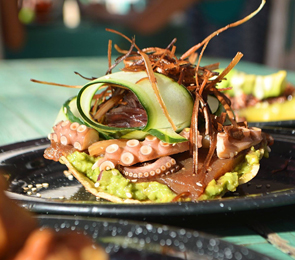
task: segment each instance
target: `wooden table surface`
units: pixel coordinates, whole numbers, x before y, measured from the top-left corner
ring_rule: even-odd
[[[58,59],[10,60],[0,60],[0,114],[1,118],[0,123],[1,128],[0,141],[0,146],[47,136],[50,131],[53,123],[60,108],[64,101],[77,94],[78,90],[40,84],[31,82],[30,79],[34,79],[71,85],[84,85],[88,81],[73,73],[76,71],[87,77],[96,77],[104,75],[107,69],[107,58],[60,58]],[[267,213],[267,215],[257,217],[257,222],[253,222],[254,219],[246,223],[237,221],[230,223],[214,225],[204,225],[203,231],[220,237],[225,240],[257,251],[273,258],[283,260],[295,259],[295,206],[290,205],[289,207],[278,208],[280,212],[276,209]],[[245,62],[240,62],[237,68],[249,73],[264,74],[276,71],[259,65]],[[287,79],[295,84],[295,73],[290,72]],[[203,59],[203,65],[212,63],[218,61],[211,59]],[[226,66],[230,61],[221,61],[221,67]],[[180,220],[176,225],[187,227],[188,223],[183,226]],[[189,228],[194,228],[193,223]],[[214,222],[218,223],[218,218]]]

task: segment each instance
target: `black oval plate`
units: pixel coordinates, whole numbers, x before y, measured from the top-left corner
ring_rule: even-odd
[[[285,120],[283,121],[275,121],[259,122],[249,122],[249,126],[263,127],[267,127],[270,126],[275,127],[279,127],[294,128],[295,126],[295,120]],[[291,110],[290,112],[292,112]]]
[[[244,260],[248,259],[257,260],[271,260],[271,258],[243,247],[232,244],[201,232],[191,230],[174,228],[164,225],[159,225],[141,222],[135,222],[124,220],[75,217],[53,216],[38,216],[39,226],[52,228],[58,232],[65,230],[76,230],[91,237],[100,245],[105,248],[110,257],[110,260],[128,260],[132,259],[137,260],[173,260],[188,259],[211,260],[235,259]]]
[[[20,205],[38,213],[63,214],[86,216],[97,216],[143,220],[151,220],[156,219],[158,223],[162,217],[166,221],[166,216],[175,217],[191,216],[195,217],[219,213],[226,214],[249,211],[273,208],[273,207],[290,205],[295,203],[295,130],[287,129],[270,128],[265,130],[273,135],[275,139],[269,159],[264,158],[261,163],[261,168],[258,175],[249,183],[240,186],[236,192],[227,194],[224,198],[216,200],[195,202],[170,203],[160,204],[116,204],[97,200],[94,196],[85,191],[84,187],[75,180],[69,180],[64,174],[65,166],[59,163],[43,159],[43,151],[50,144],[46,138],[29,141],[0,147],[0,172],[8,177],[9,183],[7,194],[18,201]],[[36,192],[28,196],[24,188],[31,184],[35,186],[43,183],[49,183],[49,188],[38,188]]]

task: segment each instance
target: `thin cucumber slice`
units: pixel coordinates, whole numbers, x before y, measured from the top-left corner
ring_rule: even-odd
[[[132,132],[140,130],[147,132],[151,129],[167,129],[169,128],[175,133],[172,129],[170,124],[157,100],[155,93],[150,83],[146,72],[142,71],[143,72],[118,72],[102,77],[90,82],[81,89],[77,97],[77,107],[80,114],[84,121],[85,121],[99,132],[102,131],[110,135],[122,137],[127,134],[132,136]],[[139,128],[119,128],[111,127],[98,123],[92,119],[90,112],[92,99],[96,92],[106,87],[106,84],[128,89],[134,93],[145,110],[148,118],[146,126],[141,129]],[[172,79],[161,74],[155,73],[158,88],[161,96],[165,104],[169,114],[177,128],[177,132],[190,125],[193,106],[193,99],[189,91],[183,86],[172,80]],[[173,133],[170,131],[165,131],[168,133]],[[183,141],[182,139],[178,141]]]

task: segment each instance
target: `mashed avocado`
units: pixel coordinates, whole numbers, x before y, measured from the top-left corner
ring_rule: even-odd
[[[155,182],[150,182],[136,183],[132,182],[121,175],[119,171],[114,169],[107,171],[103,171],[99,181],[97,181],[98,177],[100,173],[98,168],[92,171],[92,166],[98,158],[97,159],[88,155],[85,153],[81,153],[76,151],[76,152],[68,156],[67,158],[71,163],[78,171],[83,173],[95,183],[99,183],[99,190],[107,193],[113,195],[117,196],[123,199],[134,199],[142,201],[148,200],[158,202],[170,202],[176,195],[166,185]]]
[[[263,158],[265,149],[254,150],[253,146],[245,157],[245,161],[236,167],[233,172],[227,172],[217,180],[212,180],[207,186],[204,193],[199,197],[199,200],[206,200],[221,197],[228,191],[235,191],[239,184],[243,184],[245,179],[252,179],[257,173],[257,166],[259,169],[259,161]]]
[[[83,173],[95,183],[97,183],[99,190],[123,199],[133,199],[142,201],[165,202],[170,202],[177,195],[169,189],[166,185],[155,182],[144,182],[140,183],[132,182],[121,175],[121,174],[118,170],[114,169],[107,171],[103,171],[98,181],[98,177],[100,174],[99,169],[92,170],[92,166],[98,158],[91,157],[85,153],[75,152],[67,157],[71,163],[79,172]],[[204,192],[199,199],[202,200],[212,199],[217,197],[221,197],[226,191],[235,191],[238,186],[242,176],[250,173],[253,167],[259,165],[259,160],[262,158],[264,149],[258,150],[252,148],[246,156],[245,162],[236,167],[234,171],[225,174],[217,180],[212,180],[208,185]]]

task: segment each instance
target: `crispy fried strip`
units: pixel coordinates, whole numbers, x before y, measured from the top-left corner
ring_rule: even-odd
[[[210,83],[208,87],[210,86],[214,86],[215,84],[219,82],[234,68],[243,56],[244,55],[240,52],[239,51],[230,63],[222,72],[219,76]]]
[[[214,131],[210,136],[210,146],[209,151],[202,166],[202,167],[198,173],[199,174],[205,178],[206,171],[208,170],[210,163],[215,151],[217,143],[217,133]]]
[[[121,36],[127,40],[128,40],[131,44],[133,40],[132,40],[125,35],[117,31],[112,29],[106,28],[106,32],[107,31],[117,34]],[[134,43],[135,48],[139,51],[141,51],[139,47],[135,44]]]
[[[125,57],[128,57],[131,53],[135,45],[135,42],[133,38],[129,51],[126,54],[119,59],[117,59],[115,63],[111,66],[109,68],[107,72],[105,73],[108,74],[112,72],[112,68],[113,69],[121,62],[127,58]]]
[[[114,47],[116,51],[122,54],[125,54],[129,51],[121,49],[117,44],[114,44]]]
[[[112,73],[111,72],[112,68],[111,70],[112,63],[111,61],[112,47],[112,40],[109,40],[108,43],[108,66],[109,68],[106,74]]]
[[[78,72],[74,71],[75,74],[78,75],[84,79],[89,80],[93,80],[97,78],[95,77],[93,77],[89,78],[84,76]]]
[[[198,124],[199,106],[199,95],[196,95],[193,111],[191,122],[190,135],[190,152],[192,153],[193,157],[193,169],[195,174],[198,173]]]
[[[97,107],[98,107],[100,103],[99,102],[101,98],[101,103],[103,103],[107,97],[108,96],[112,96],[112,94],[111,87],[107,87],[102,93],[96,94],[92,97],[96,100],[95,101],[94,105],[93,105],[91,110],[91,114],[93,114],[97,111]]]
[[[82,88],[82,86],[68,85],[56,83],[51,82],[41,81],[33,79],[31,79],[32,82],[44,84],[57,86],[71,88]]]
[[[169,50],[174,43],[175,43],[177,39],[175,37],[173,40],[167,47],[163,52],[161,56],[156,62],[156,63],[153,64],[152,68],[154,69],[159,64],[162,59],[163,61],[164,56],[169,52]]]
[[[216,63],[215,63],[203,66],[203,68],[211,71],[214,70],[219,69],[220,63],[218,62]]]
[[[233,112],[231,108],[229,103],[227,102],[228,98],[221,92],[220,92],[215,88],[213,88],[213,92],[217,98],[221,103],[225,109],[228,115],[229,119],[235,128],[236,126],[237,128],[237,122],[235,121],[235,117]]]
[[[123,98],[124,94],[124,90],[119,88],[120,89],[116,89],[114,94],[111,98],[101,105],[101,106],[97,111],[94,116],[94,120],[95,119],[99,122],[101,121],[106,112],[110,110],[113,107]]]
[[[139,52],[140,54],[143,58],[146,66],[146,70],[151,84],[156,96],[159,103],[165,115],[172,127],[174,131],[177,129],[169,114],[165,104],[160,94],[157,84],[155,76],[153,72],[152,68],[148,55],[140,51]]]
[[[203,54],[209,42],[209,39],[204,45],[204,46],[199,56],[198,61],[196,68],[196,70],[198,73],[200,64],[201,59],[203,56]],[[196,82],[198,82],[198,74],[197,72],[196,75]]]
[[[215,36],[221,33],[229,28],[235,27],[240,25],[244,23],[256,15],[263,7],[266,2],[266,0],[262,0],[262,1],[259,7],[253,12],[247,16],[240,20],[236,22],[229,24],[226,26],[214,32],[207,37],[200,43],[196,45],[191,48],[181,56],[181,60],[185,59],[190,56],[190,55],[196,51],[202,46],[209,41]]]

